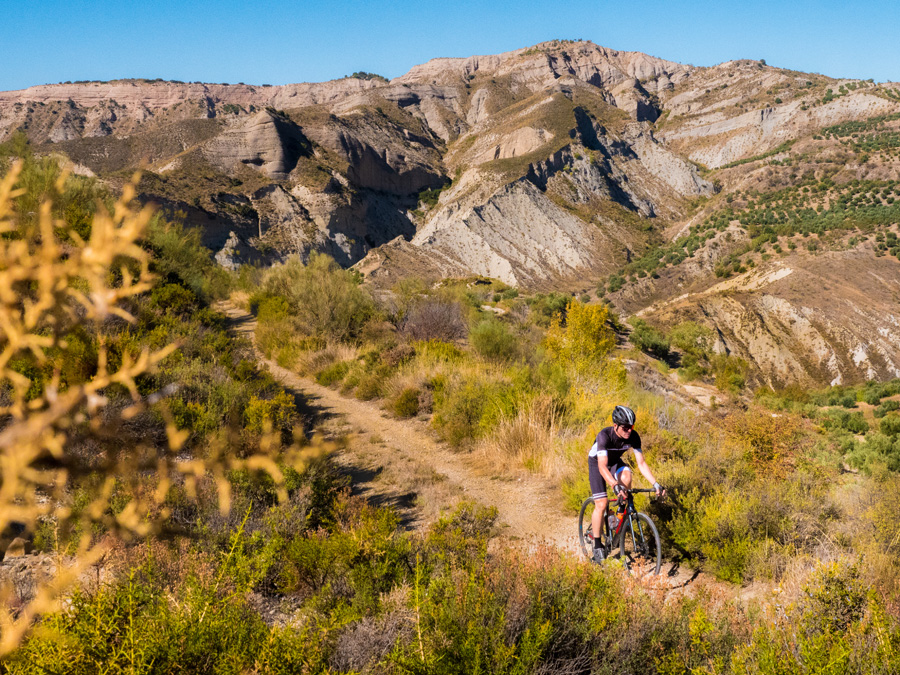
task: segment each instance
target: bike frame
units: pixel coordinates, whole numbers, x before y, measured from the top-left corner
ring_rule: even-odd
[[[648,515],[636,510],[632,496],[637,493],[654,493],[652,489],[632,489],[625,492],[625,504],[621,519],[614,528],[609,528],[609,517],[611,513],[616,513],[618,497],[611,499],[607,496],[609,507],[601,517],[601,533],[591,533],[591,518],[588,509],[596,507],[596,500],[591,496],[583,500],[578,521],[578,536],[582,551],[588,558],[592,558],[592,551],[597,536],[603,537],[601,545],[606,557],[618,557],[615,549],[619,549],[627,569],[630,569],[626,556],[633,558],[635,553],[655,563],[654,574],[658,574],[661,562],[661,552],[659,536],[655,526]]]
[[[632,495],[635,493],[655,493],[654,489],[638,489],[626,489],[626,507],[622,519],[618,524],[615,531],[610,531],[605,544],[608,554],[614,548],[613,543],[619,535],[623,527],[628,526],[626,533],[630,533],[633,546],[637,546],[634,529],[634,523],[636,519],[642,540],[645,534],[640,520],[636,518],[638,512],[635,508]],[[609,502],[607,509],[607,516],[611,514],[618,514],[612,509],[617,508],[618,497],[608,498]],[[608,531],[608,523],[604,517],[604,523]]]

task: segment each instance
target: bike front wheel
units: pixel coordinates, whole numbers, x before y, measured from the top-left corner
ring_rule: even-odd
[[[650,517],[643,513],[637,513],[630,518],[628,522],[624,523],[620,533],[618,557],[622,560],[625,567],[634,574],[658,574],[661,567],[661,551],[659,535],[655,526]]]

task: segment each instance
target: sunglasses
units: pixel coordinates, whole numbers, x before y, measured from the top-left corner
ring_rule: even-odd
[[[627,431],[631,431],[633,429],[633,425],[617,425],[618,427],[623,429]]]

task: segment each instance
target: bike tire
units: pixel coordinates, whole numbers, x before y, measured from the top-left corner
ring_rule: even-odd
[[[592,558],[593,554],[593,545],[591,539],[593,534],[591,530],[591,517],[592,511],[589,511],[589,507],[593,507],[594,503],[593,499],[589,497],[582,502],[578,520],[578,539],[582,551],[587,558]]]
[[[658,575],[661,568],[661,549],[658,531],[650,517],[643,513],[637,513],[622,527],[619,537],[619,551],[618,556],[623,562],[626,569],[633,572],[644,570],[648,573]]]

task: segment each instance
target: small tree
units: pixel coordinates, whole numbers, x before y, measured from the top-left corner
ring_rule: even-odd
[[[437,298],[429,298],[416,304],[405,315],[400,325],[401,332],[414,340],[429,340],[436,339],[446,341],[451,341],[465,337],[467,329],[459,302]]]
[[[545,338],[545,346],[549,355],[556,360],[580,374],[586,374],[602,362],[615,345],[615,334],[608,324],[609,310],[604,304],[586,305],[574,299],[567,306],[565,316],[561,313],[555,315]]]

